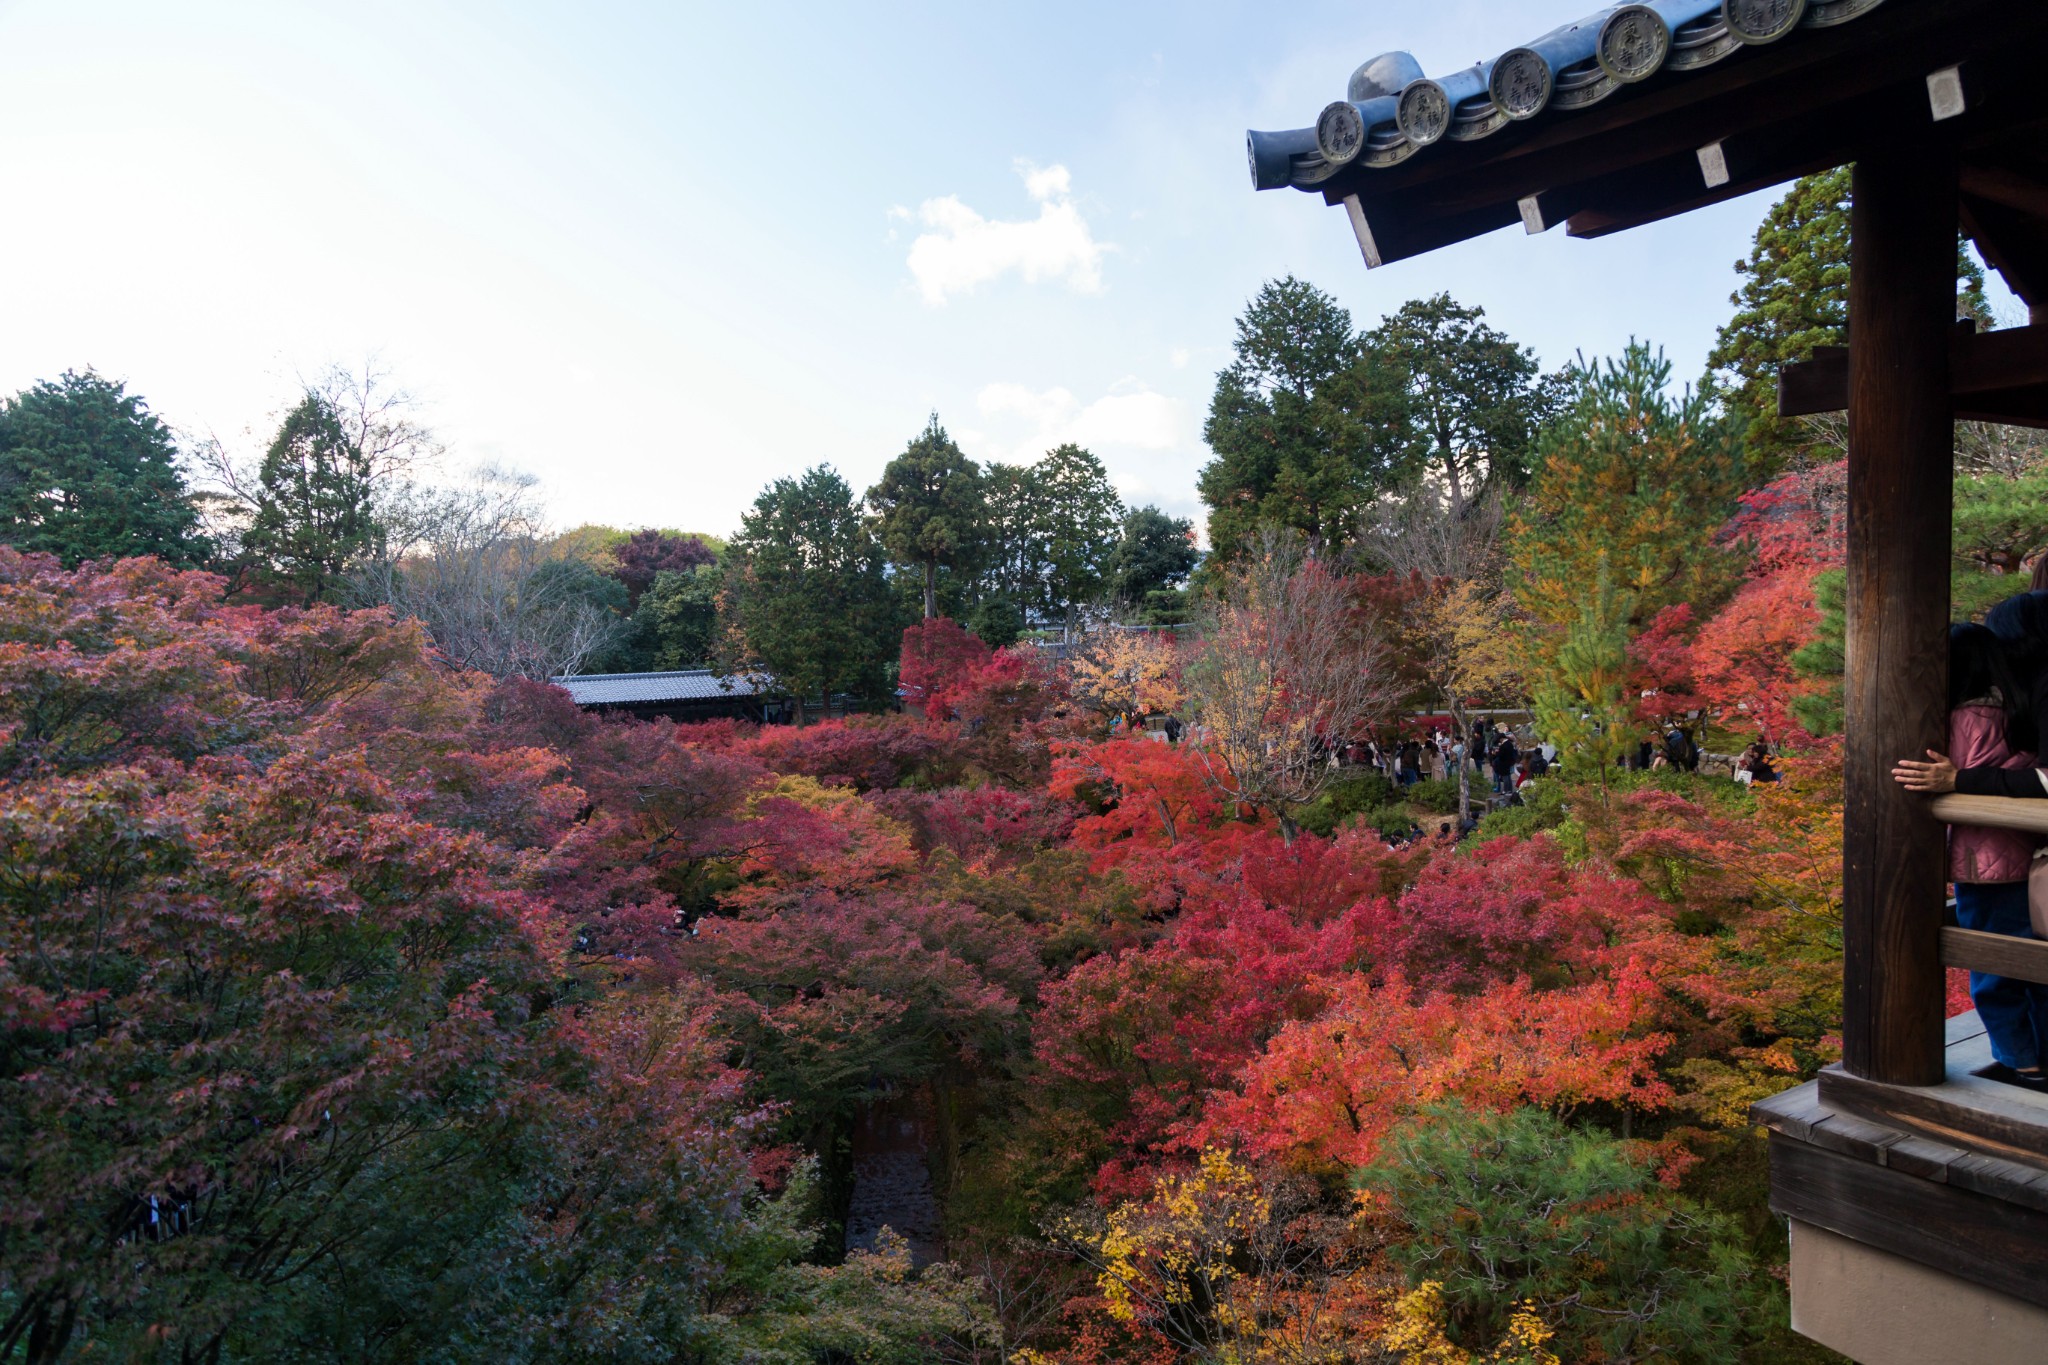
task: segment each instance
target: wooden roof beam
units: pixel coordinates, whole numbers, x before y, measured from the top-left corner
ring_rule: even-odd
[[[2048,222],[2004,201],[1992,201],[1967,190],[1960,199],[1959,220],[1963,232],[1974,241],[1987,263],[2000,274],[2009,288],[2029,305],[2035,324],[2048,323]]]
[[[1950,342],[1950,392],[1958,418],[2036,427],[2048,426],[2048,325],[2037,325],[1986,332],[1957,332]],[[1779,376],[1779,414],[1785,418],[1846,410],[1848,403],[1848,351],[1841,347],[1823,347],[1810,360],[1782,366]],[[2043,803],[2042,817],[2048,818],[2048,803]]]

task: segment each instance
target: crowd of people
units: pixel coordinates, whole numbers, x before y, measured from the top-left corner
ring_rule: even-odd
[[[1469,739],[1449,733],[1443,726],[1382,745],[1377,740],[1347,747],[1346,756],[1350,762],[1371,767],[1405,790],[1422,782],[1454,778],[1467,763],[1474,775],[1489,780],[1492,794],[1511,798],[1526,782],[1544,775],[1557,758],[1556,746],[1536,740],[1526,727],[1511,731],[1504,722],[1495,722],[1490,729],[1484,720],[1474,722]]]

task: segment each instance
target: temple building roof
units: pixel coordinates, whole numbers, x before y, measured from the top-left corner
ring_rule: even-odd
[[[1344,98],[1325,106],[1312,127],[1276,132],[1249,131],[1248,151],[1254,188],[1319,188],[1342,170],[1390,168],[1443,143],[1475,142],[1529,121],[1567,117],[1645,83],[1671,81],[1798,35],[1813,39],[1878,7],[1884,0],[1649,0],[1607,7],[1456,72],[1430,78],[1410,53],[1397,51],[1374,57],[1352,73]]]
[[[555,677],[550,681],[567,691],[579,706],[643,705],[662,702],[716,700],[758,695],[766,689],[762,679],[741,675],[719,675],[705,669],[643,673],[572,675]]]
[[[2048,306],[2048,101],[2041,97],[2048,50],[2048,4],[2038,0],[1646,0],[1607,7],[1456,72],[1431,76],[1407,52],[1391,51],[1358,65],[1343,93],[1303,129],[1247,133],[1253,187],[1311,190],[1345,209],[1368,267],[1391,263],[1517,223],[1533,234],[1562,225],[1571,237],[1597,237],[1691,211],[1894,147],[1911,156],[1950,146],[1961,164],[1961,226],[2019,296],[2037,311]]]

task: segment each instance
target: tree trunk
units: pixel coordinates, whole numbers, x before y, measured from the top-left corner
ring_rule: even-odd
[[[1471,818],[1470,779],[1473,756],[1470,751],[1470,735],[1463,707],[1452,699],[1448,704],[1453,726],[1453,747],[1463,746],[1466,751],[1463,757],[1454,760],[1458,764],[1459,830],[1461,839]]]
[[[1446,433],[1439,431],[1437,435],[1439,444],[1439,454],[1445,468],[1453,516],[1461,515],[1465,500],[1456,454]]]
[[[793,704],[795,727],[800,730],[805,726],[805,702],[803,696],[799,695],[793,698]]]
[[[926,559],[924,566],[924,602],[923,615],[928,620],[937,616],[936,603],[936,558]]]

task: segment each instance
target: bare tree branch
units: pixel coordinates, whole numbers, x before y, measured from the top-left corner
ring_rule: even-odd
[[[362,568],[356,579],[357,595],[366,602],[387,603],[400,615],[420,618],[449,663],[499,676],[551,677],[575,672],[614,638],[620,619],[582,591],[576,568],[552,542],[535,495],[533,477],[484,467],[465,486],[426,489],[408,486],[395,491],[381,509],[387,529],[386,552]]]

